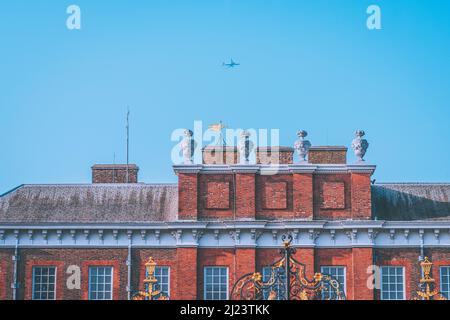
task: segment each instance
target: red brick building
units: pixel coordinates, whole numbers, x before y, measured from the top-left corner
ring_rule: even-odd
[[[334,275],[344,287],[347,299],[410,299],[415,292],[420,274],[418,261],[420,256],[426,255],[434,262],[433,273],[438,289],[448,296],[450,283],[450,184],[372,184],[371,177],[376,168],[361,161],[355,164],[347,164],[346,147],[313,147],[309,149],[308,161],[294,162],[294,148],[281,147],[274,150],[258,149],[254,165],[241,160],[238,148],[226,149],[232,154],[224,164],[222,152],[205,148],[202,164],[174,165],[179,184],[147,184],[138,182],[138,166],[128,166],[128,184],[124,183],[127,166],[93,166],[93,183],[84,185],[22,185],[0,197],[0,299],[128,299],[133,291],[141,289],[145,273],[144,264],[151,255],[158,264],[157,275],[163,290],[173,299],[227,299],[234,282],[244,274],[263,270],[278,258],[282,234],[291,233],[297,251],[296,258],[306,265],[308,277],[319,271]],[[371,286],[372,270],[380,271],[377,286]]]

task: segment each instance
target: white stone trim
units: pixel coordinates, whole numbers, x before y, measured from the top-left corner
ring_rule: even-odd
[[[248,221],[232,221],[228,222],[191,222],[183,223],[179,222],[142,225],[70,225],[36,226],[0,225],[0,248],[13,248],[18,241],[19,247],[41,248],[45,247],[66,248],[72,247],[85,248],[116,248],[127,247],[130,243],[136,247],[168,248],[181,247],[222,248],[237,247],[266,248],[277,248],[281,246],[281,235],[290,232],[294,237],[294,246],[299,247],[334,248],[369,247],[379,248],[426,247],[441,247],[450,248],[450,222],[440,222],[436,221],[427,223],[407,222],[359,221]]]
[[[241,172],[258,173],[263,175],[279,173],[285,174],[294,173],[319,173],[324,174],[353,173],[351,172],[373,174],[377,166],[363,163],[359,164],[312,164],[306,163],[304,164],[281,164],[277,165],[259,164],[240,165],[235,164],[231,165],[222,164],[218,165],[201,164],[189,165],[174,165],[173,168],[176,173],[190,173],[213,174],[231,174],[237,172]]]

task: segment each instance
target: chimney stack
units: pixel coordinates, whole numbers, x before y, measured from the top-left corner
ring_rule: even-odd
[[[125,165],[127,164],[97,164],[92,167],[92,184],[120,184],[127,183],[127,166],[128,168],[128,183],[138,183],[138,175],[139,167],[134,164]]]

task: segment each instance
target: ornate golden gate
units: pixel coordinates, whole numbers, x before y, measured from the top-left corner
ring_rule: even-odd
[[[285,247],[279,251],[282,257],[270,267],[270,274],[263,279],[262,273],[252,273],[245,275],[238,280],[233,287],[230,297],[231,300],[345,300],[345,295],[338,281],[331,276],[319,273],[315,273],[313,280],[308,280],[305,274],[306,266],[292,257],[297,250],[291,246],[292,239],[292,235],[283,235],[282,240]]]

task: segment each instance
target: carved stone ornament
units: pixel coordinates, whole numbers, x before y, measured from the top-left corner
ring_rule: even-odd
[[[193,138],[193,132],[190,130],[185,130],[185,133],[184,131],[185,136],[183,140],[180,145],[182,152],[183,156],[184,164],[193,164],[193,157],[197,144]]]
[[[300,163],[304,163],[308,161],[306,160],[310,147],[311,149],[311,144],[309,140],[305,140],[305,138],[308,134],[305,130],[300,130],[296,135],[300,138],[295,142],[294,146],[294,150],[295,149],[300,159]]]
[[[365,132],[362,130],[357,130],[355,133],[356,137],[352,142],[352,148],[354,151],[355,155],[357,158],[357,162],[364,162],[365,160],[363,159],[366,153],[369,146],[369,144],[367,140],[361,137],[365,136]]]

